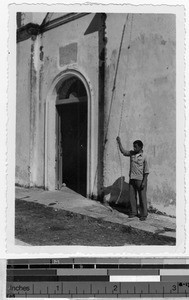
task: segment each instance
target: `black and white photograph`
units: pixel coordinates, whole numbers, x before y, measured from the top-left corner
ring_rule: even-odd
[[[11,34],[14,55],[9,63],[9,74],[13,81],[13,88],[9,88],[9,105],[13,90],[14,129],[12,154],[15,158],[12,168],[14,185],[13,192],[8,194],[8,214],[11,210],[13,221],[7,226],[12,234],[12,244],[20,249],[35,246],[67,246],[98,247],[115,248],[133,246],[150,246],[150,251],[155,248],[160,249],[178,246],[183,247],[184,225],[184,61],[184,12],[183,7],[156,6],[152,7],[128,6],[121,8],[99,10],[99,8],[61,9],[30,9],[13,5],[11,16],[14,29]]]

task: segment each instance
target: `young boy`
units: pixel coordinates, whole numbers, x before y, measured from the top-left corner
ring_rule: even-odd
[[[140,215],[140,219],[141,221],[145,221],[147,217],[147,200],[146,196],[147,186],[147,179],[149,172],[148,164],[147,161],[146,157],[143,152],[143,145],[142,141],[138,140],[134,141],[133,146],[133,150],[129,151],[125,150],[122,146],[120,137],[116,138],[120,151],[125,156],[129,156],[130,158],[129,187],[129,192],[131,208],[131,212],[129,216],[129,218],[133,218],[137,216],[138,215],[137,206],[137,192],[139,196]]]

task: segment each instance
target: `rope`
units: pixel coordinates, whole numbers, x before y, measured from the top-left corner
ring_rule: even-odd
[[[119,201],[122,193],[123,191],[123,178],[122,165],[121,156],[118,144],[117,143],[118,159],[119,157],[120,168],[121,178],[120,187],[120,191],[117,199],[115,203],[118,204]],[[118,129],[118,133],[117,136],[120,136],[121,127],[122,123],[123,113],[124,103],[125,101],[126,91],[123,95],[123,97],[121,107],[120,120]],[[133,15],[132,14],[131,22],[131,26],[129,38],[129,42],[128,49],[130,49],[132,34],[133,19]],[[126,90],[126,85],[127,79],[125,75],[124,90],[125,92]],[[129,62],[129,52],[128,54],[127,61],[127,66]]]
[[[112,106],[114,98],[116,87],[116,82],[118,70],[119,64],[121,53],[121,52],[123,41],[124,36],[127,23],[129,18],[129,14],[127,14],[126,20],[123,27],[121,39],[118,55],[116,67],[114,78],[112,92],[111,100],[110,105],[109,113],[108,115],[107,128],[104,141],[104,143],[105,145],[107,141],[107,137],[109,125],[111,114]]]
[[[126,94],[126,92],[123,95],[123,96],[121,108],[121,112],[119,125],[118,132],[118,137],[120,134],[122,122],[123,112],[124,105]],[[128,49],[130,49],[132,34],[133,18],[133,14],[131,20],[131,25],[129,38],[129,42]],[[125,75],[124,88],[123,90],[126,91],[126,84],[127,80],[126,76]],[[129,62],[129,52],[127,58],[127,64],[126,62],[127,66]]]
[[[116,67],[113,84],[112,93],[110,104],[110,106],[107,123],[105,136],[103,144],[104,148],[107,141],[107,138],[110,120],[112,108],[113,101],[115,97],[116,85],[117,76],[119,64],[121,53],[123,41],[125,33],[125,30],[127,26],[127,23],[129,19],[129,15],[128,13],[123,27],[120,45],[118,55]],[[123,184],[122,167],[120,151],[119,150],[118,145],[117,143],[117,148],[120,165],[121,175],[121,183],[120,192],[118,197],[115,203],[117,204],[118,203],[122,193],[123,189]],[[123,109],[124,105],[125,97],[126,94],[124,92],[121,108],[121,113],[118,131],[118,137],[120,134],[122,121],[123,113]],[[132,32],[133,16],[132,14],[131,25],[131,26],[129,38],[129,44],[128,49],[130,49],[130,47]],[[92,194],[93,194],[97,175],[98,165],[97,166],[95,174],[93,189]],[[124,89],[125,91],[126,83],[126,78],[125,76]]]
[[[125,22],[123,28],[121,37],[121,41],[120,43],[118,55],[116,67],[114,78],[112,92],[110,104],[110,108],[109,110],[107,123],[105,136],[104,137],[103,146],[104,148],[107,141],[108,130],[110,121],[111,114],[113,101],[115,97],[116,83],[117,76],[119,63],[120,59],[121,51],[123,40],[124,35],[127,23],[129,18],[129,14],[127,14]],[[94,192],[94,188],[97,176],[97,172],[99,167],[99,161],[97,164],[95,175],[93,187],[92,194],[92,196]]]

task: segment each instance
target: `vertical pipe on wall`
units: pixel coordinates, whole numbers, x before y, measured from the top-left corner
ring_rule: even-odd
[[[106,22],[106,15],[107,14],[103,13],[100,15],[100,19],[99,38],[99,113],[98,134],[98,170],[97,177],[98,175],[97,183],[97,187],[98,197],[100,200],[103,199],[103,195],[104,173],[104,116],[105,94],[105,69],[106,47],[106,40],[105,35],[106,25],[105,20]]]
[[[31,50],[30,69],[30,136],[29,155],[29,173],[30,171],[29,178],[29,185],[31,186],[33,185],[32,174],[33,155],[33,150],[34,138],[33,140],[34,125],[33,123],[35,111],[34,113],[34,99],[33,101],[34,95],[33,97],[34,92],[33,91],[35,87],[36,83],[36,79],[34,65],[34,44],[35,40],[33,39],[32,38]]]

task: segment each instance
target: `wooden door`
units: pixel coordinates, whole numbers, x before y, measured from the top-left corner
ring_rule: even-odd
[[[58,179],[57,181],[59,190],[64,182],[67,187],[85,196],[86,196],[87,182],[87,101],[78,102],[74,103],[68,103],[57,106],[58,118],[57,124],[58,130],[58,170]]]

